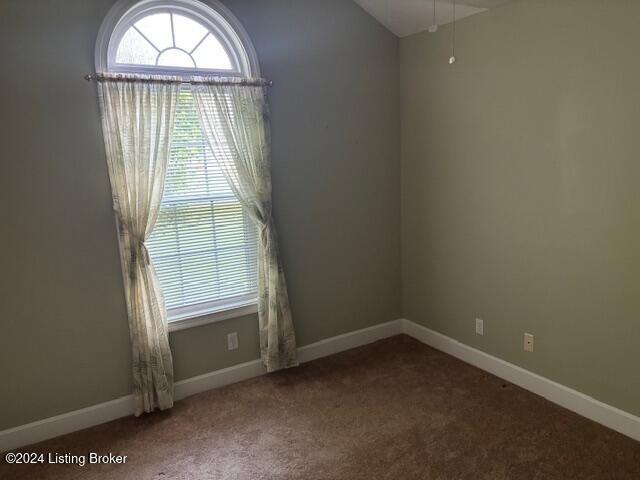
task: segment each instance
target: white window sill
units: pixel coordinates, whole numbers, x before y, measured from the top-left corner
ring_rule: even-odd
[[[197,327],[209,324],[244,316],[257,313],[258,309],[257,300],[220,307],[213,309],[205,309],[197,311],[193,311],[173,316],[169,315],[168,328],[170,332],[174,332]]]

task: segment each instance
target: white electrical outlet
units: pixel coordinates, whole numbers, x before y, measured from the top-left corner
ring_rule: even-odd
[[[528,333],[524,333],[524,350],[528,352],[534,352],[534,335]]]
[[[228,349],[230,351],[234,350],[238,350],[239,346],[238,339],[238,332],[234,332],[227,335]]]
[[[476,334],[480,335],[484,335],[484,323],[482,319],[478,318],[476,318]]]

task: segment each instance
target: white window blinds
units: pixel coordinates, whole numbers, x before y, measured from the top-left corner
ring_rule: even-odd
[[[178,102],[175,125],[161,211],[154,231],[147,245],[163,291],[170,320],[186,316],[194,312],[222,310],[251,302],[257,298],[257,231],[252,221],[244,212],[216,164],[201,128],[189,86],[185,86],[181,91]]]

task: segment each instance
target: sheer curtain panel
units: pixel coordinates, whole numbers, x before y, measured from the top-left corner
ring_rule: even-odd
[[[174,123],[179,84],[174,78],[134,78],[106,78],[98,83],[103,128],[114,206],[118,222],[133,361],[133,385],[136,417],[157,408],[163,410],[173,407],[173,365],[168,339],[168,325],[162,292],[145,244],[154,228],[162,200],[169,150]]]
[[[285,278],[279,254],[276,230],[272,214],[272,194],[270,164],[270,147],[266,117],[265,87],[251,85],[248,81],[238,80],[235,84],[229,81],[218,83],[212,82],[193,85],[193,92],[202,128],[218,163],[231,188],[245,210],[256,223],[259,231],[258,268],[259,323],[262,359],[269,373],[298,365],[295,336],[291,315]]]

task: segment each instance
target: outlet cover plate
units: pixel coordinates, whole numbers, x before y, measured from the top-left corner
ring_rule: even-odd
[[[524,333],[524,350],[528,352],[534,352],[534,335],[528,333]]]
[[[228,349],[229,351],[238,350],[239,346],[238,337],[238,332],[234,332],[227,335]]]

